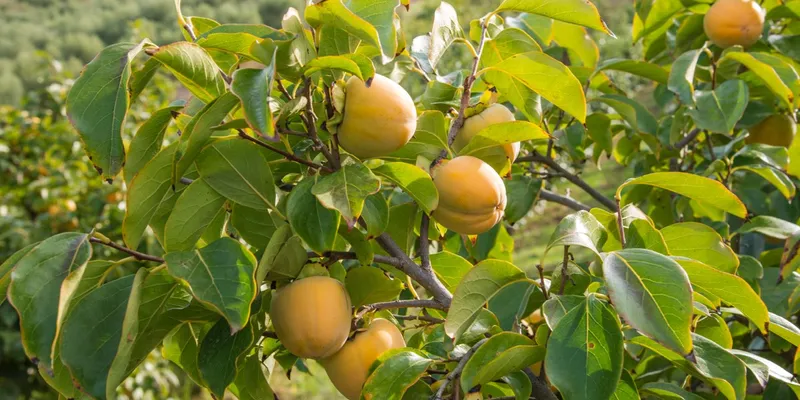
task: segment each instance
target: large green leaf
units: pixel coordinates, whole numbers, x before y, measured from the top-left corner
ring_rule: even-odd
[[[536,140],[546,140],[550,137],[544,130],[534,123],[526,121],[512,121],[507,122],[492,124],[483,129],[470,139],[466,146],[459,151],[459,155],[470,155],[480,158],[494,167],[498,170],[502,170],[497,166],[504,166],[506,162],[510,161],[502,146],[513,143],[524,142]],[[496,150],[490,153],[489,150]]]
[[[544,53],[537,51],[533,51],[525,53],[518,54],[493,65],[485,68],[479,72],[496,72],[502,74],[537,93],[555,105],[584,123],[586,118],[586,100],[581,83],[566,66]]]
[[[289,225],[284,224],[277,229],[271,237],[259,262],[256,277],[256,283],[261,284],[267,277],[270,280],[288,280],[296,278],[302,269],[308,259],[308,255],[299,236],[295,235]]]
[[[314,177],[304,179],[293,189],[289,196],[286,207],[286,212],[289,223],[296,234],[305,241],[312,250],[322,253],[333,248],[340,220],[338,212],[324,207],[312,193],[315,182]]]
[[[670,255],[691,258],[728,273],[735,274],[739,266],[739,260],[734,251],[727,245],[723,239],[712,227],[696,222],[685,222],[670,225],[662,229],[661,232],[666,243]]]
[[[697,362],[692,363],[683,356],[667,348],[644,336],[638,336],[631,339],[630,343],[644,347],[665,358],[681,370],[715,387],[729,400],[741,400],[745,398],[746,384],[746,368],[744,363],[726,350],[710,340],[698,335],[692,335]]]
[[[446,334],[457,341],[477,315],[480,308],[505,287],[516,282],[528,280],[525,273],[511,263],[498,260],[485,260],[473,267],[463,278],[455,290],[451,306],[448,312],[445,327]]]
[[[528,337],[513,332],[503,332],[493,336],[477,349],[466,363],[461,375],[461,388],[466,392],[476,386],[497,380],[512,372],[520,370],[543,360],[545,355],[545,348],[537,345]]]
[[[383,62],[386,63],[394,57],[396,44],[396,33],[393,22],[394,9],[397,5],[397,0],[382,0],[378,1],[358,0],[349,0],[345,2],[341,0],[330,0],[312,4],[305,8],[305,18],[313,27],[328,26],[345,32],[380,50]]]
[[[237,138],[219,141],[204,149],[197,159],[197,164],[200,175],[206,183],[223,196],[238,204],[251,208],[261,210],[269,209],[277,213],[275,203],[276,193],[272,173],[266,159],[256,144]]]
[[[787,174],[780,170],[769,166],[762,166],[750,165],[734,168],[733,171],[746,171],[754,173],[762,177],[771,184],[788,200],[793,199],[796,193],[796,187],[792,179]]]
[[[198,385],[202,385],[203,383],[198,366],[198,360],[199,342],[203,337],[206,331],[203,325],[188,323],[183,323],[165,338],[163,342],[162,354],[165,359],[169,360],[177,365]]]
[[[266,210],[259,210],[250,208],[236,204],[234,204],[231,212],[230,223],[248,244],[258,249],[265,249],[272,235],[282,223]]]
[[[603,261],[603,274],[606,280],[609,296],[623,319],[640,332],[685,355],[692,351],[692,344],[690,334],[693,298],[689,280],[686,273],[677,262],[665,256],[650,250],[642,249],[626,249],[608,254]]]
[[[447,251],[443,251],[430,255],[431,264],[435,274],[446,288],[451,292],[455,290],[463,278],[473,266],[469,261],[458,255]]]
[[[386,230],[389,220],[389,207],[387,202],[381,193],[377,193],[366,198],[365,204],[362,217],[366,224],[367,238],[370,239],[378,236]]]
[[[541,311],[547,325],[553,331],[557,325],[564,316],[575,307],[584,305],[585,296],[581,295],[552,295],[549,299],[542,304]]]
[[[243,107],[245,119],[250,127],[258,134],[265,137],[271,138],[275,136],[275,129],[273,121],[272,113],[269,106],[269,99],[275,77],[275,58],[273,58],[273,64],[261,69],[239,69],[233,75],[233,80],[231,84],[231,90],[241,101]]]
[[[623,188],[634,185],[648,185],[671,191],[699,202],[732,214],[741,218],[745,218],[747,214],[746,208],[739,198],[719,182],[705,177],[688,173],[676,172],[657,172],[630,179],[618,188],[617,193],[618,199]]]
[[[240,366],[233,384],[229,389],[240,400],[258,400],[274,398],[274,394],[268,382],[268,377],[257,353],[246,357],[242,362],[240,359]]]
[[[367,304],[388,301],[396,299],[404,287],[403,283],[399,280],[390,278],[379,268],[367,266],[361,266],[349,270],[346,277],[345,284],[351,300],[352,305],[357,308]]]
[[[113,398],[117,387],[107,387],[107,378],[122,338],[122,326],[131,291],[135,284],[139,284],[145,273],[139,273],[136,278],[130,275],[110,282],[92,291],[76,304],[65,321],[61,335],[61,358],[82,390],[98,399]]]
[[[558,246],[570,246],[574,245],[586,248],[599,255],[603,245],[608,237],[606,230],[592,214],[586,211],[580,211],[576,213],[568,215],[561,220],[554,231],[542,256],[543,260],[551,248]]]
[[[631,374],[627,370],[623,370],[622,377],[618,383],[615,391],[610,400],[640,400],[640,398],[637,387],[636,383]]]
[[[32,250],[39,243],[33,243],[15,252],[0,265],[0,297],[0,305],[6,300],[8,292],[8,288],[11,282],[11,274],[18,262]]]
[[[362,390],[362,398],[369,400],[373,399],[400,400],[408,389],[422,377],[433,361],[418,350],[407,348],[389,350],[380,355],[378,359],[379,363],[367,379]]]
[[[129,248],[137,248],[147,227],[162,205],[174,195],[170,191],[171,183],[173,158],[178,145],[176,143],[163,149],[135,175],[129,186],[126,201],[127,207],[122,226],[122,238]]]
[[[702,48],[697,50],[691,50],[682,54],[675,60],[669,73],[668,89],[679,96],[680,101],[684,104],[690,106],[695,104],[695,93],[694,82],[697,63],[702,52]]]
[[[214,128],[221,124],[232,110],[240,104],[239,98],[230,93],[226,93],[210,102],[194,115],[183,131],[180,140],[180,146],[175,155],[174,168],[172,179],[173,184],[179,181],[183,176],[192,166],[205,147],[214,132]]]
[[[608,94],[591,100],[606,104],[616,110],[622,117],[635,131],[647,133],[653,135],[657,134],[658,126],[658,122],[649,110],[637,101],[628,98],[624,96],[613,94]]]
[[[607,70],[613,70],[625,72],[652,80],[660,84],[667,84],[670,72],[657,64],[641,61],[620,58],[616,59],[610,59],[603,62],[596,67],[595,74]]]
[[[420,168],[414,165],[398,162],[389,162],[373,169],[375,173],[391,181],[399,186],[418,203],[427,214],[433,211],[438,205],[439,197],[438,192],[429,174]]]
[[[433,18],[433,26],[430,36],[430,47],[428,53],[428,57],[431,67],[435,69],[440,60],[448,48],[456,39],[463,38],[464,34],[458,20],[457,13],[453,6],[446,2],[441,2],[438,8],[435,10]]]
[[[252,324],[237,332],[232,334],[225,319],[220,319],[209,331],[205,336],[199,346],[197,357],[197,365],[203,380],[212,393],[219,398],[223,397],[226,389],[235,379],[237,371],[243,360],[243,356],[250,347],[255,339]]]
[[[352,229],[361,215],[367,197],[378,192],[380,188],[380,180],[373,174],[371,170],[361,163],[353,163],[344,166],[335,172],[318,178],[311,190],[311,192],[324,207],[339,212]]]
[[[652,382],[644,384],[641,388],[641,392],[644,394],[650,394],[668,400],[702,400],[703,397],[687,391],[681,387],[673,383],[663,382]]]
[[[735,349],[730,351],[744,362],[753,374],[759,380],[759,384],[763,387],[766,386],[766,378],[774,379],[787,385],[793,392],[796,396],[800,394],[800,386],[791,372],[788,371],[779,365],[772,361],[749,352]]]
[[[159,47],[151,56],[160,62],[196,97],[207,104],[225,92],[225,84],[218,68],[211,56],[201,47],[195,43],[183,42],[178,42]]]
[[[137,131],[129,146],[124,168],[124,179],[129,185],[136,174],[161,150],[165,133],[174,116],[183,106],[172,106],[156,111]]]
[[[771,237],[784,240],[790,237],[794,234],[800,231],[800,226],[781,219],[769,216],[757,216],[744,223],[736,232],[736,234],[742,234],[752,232],[757,232],[765,235]]]
[[[622,372],[623,352],[623,337],[619,321],[612,308],[593,295],[589,295],[583,303],[569,311],[555,327],[548,340],[544,367],[551,382],[566,399],[607,399],[614,393]]]
[[[509,223],[514,224],[526,216],[533,207],[544,184],[542,180],[523,175],[516,175],[509,179],[504,180],[507,196],[507,203],[505,211],[505,218]]]
[[[16,266],[11,273],[11,282],[8,288],[8,298],[20,317],[21,342],[26,355],[52,374],[55,362],[51,358],[52,345],[56,338],[60,303],[60,294],[62,283],[70,273],[88,262],[92,253],[88,235],[79,233],[62,233],[42,241],[16,262]]]
[[[600,52],[598,47],[585,28],[573,24],[555,20],[552,25],[552,30],[553,40],[561,47],[569,51],[572,56],[572,62],[586,68],[595,68],[600,58]]]
[[[718,62],[720,68],[724,68],[724,64],[728,62],[738,62],[745,66],[754,73],[756,77],[763,81],[764,83],[781,102],[786,107],[793,107],[794,95],[791,89],[786,85],[773,67],[755,58],[752,54],[734,50],[728,50]]]
[[[90,159],[103,178],[109,180],[114,178],[120,171],[125,163],[125,153],[121,133],[130,102],[128,85],[131,74],[131,61],[150,41],[145,40],[138,44],[121,43],[110,46],[101,51],[86,67],[74,84],[67,97],[66,103],[67,115],[80,135]]]
[[[238,242],[226,237],[214,241],[204,248],[191,251],[166,253],[165,258],[170,274],[185,282],[192,291],[193,296],[216,311],[228,321],[231,332],[237,332],[246,324],[250,314],[250,306],[255,297],[257,289],[254,277],[256,262],[255,257]]]
[[[166,224],[164,234],[164,247],[167,252],[192,250],[195,246],[205,230],[217,216],[225,202],[225,198],[215,191],[202,179],[197,179],[186,188],[180,195]]]
[[[584,26],[604,32],[614,37],[614,35],[600,16],[598,10],[590,1],[582,0],[566,0],[555,2],[544,0],[504,0],[495,12],[510,11],[517,11],[540,15],[557,20]]]
[[[696,109],[689,110],[689,114],[695,122],[697,128],[723,134],[728,134],[732,132],[737,123],[743,116],[749,100],[749,90],[742,80],[731,80],[723,83],[713,90],[707,91],[698,91],[696,99]]]

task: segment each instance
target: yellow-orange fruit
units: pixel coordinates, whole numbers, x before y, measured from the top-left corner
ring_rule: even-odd
[[[449,229],[462,234],[475,235],[488,231],[502,219],[507,202],[505,186],[500,176],[491,166],[479,159],[471,156],[461,156],[449,161],[445,161],[433,169],[433,180],[439,192],[439,204],[432,214],[435,220]]]
[[[392,349],[405,347],[405,342],[401,332],[393,323],[384,319],[376,319],[371,322],[366,331],[357,334],[353,340],[346,343],[339,352],[321,362],[334,386],[346,397],[350,400],[359,400],[362,388],[368,377],[369,369],[382,353]]]
[[[797,132],[797,126],[790,116],[782,114],[775,114],[765,119],[749,129],[750,134],[746,139],[746,143],[758,143],[776,146],[790,147]]]
[[[544,321],[544,319],[541,312],[541,309],[537,309],[526,318],[527,322],[528,322],[533,325],[539,324],[540,322]]]
[[[704,30],[706,34],[713,43],[722,48],[726,48],[737,45],[748,47],[756,43],[762,35],[765,17],[764,9],[756,2],[751,0],[717,0],[708,11],[704,18]]]
[[[458,132],[452,146],[455,151],[459,151],[466,146],[472,138],[485,128],[491,125],[515,120],[514,114],[504,106],[500,104],[493,104],[480,113],[466,119],[463,126]],[[520,150],[520,143],[512,143],[502,146],[511,163],[517,158]]]
[[[322,276],[312,276],[292,283],[274,293],[270,307],[270,315],[276,334],[283,345],[293,354],[302,358],[323,358],[332,355],[341,349],[349,335],[352,315],[350,298],[344,286],[337,280]]]
[[[340,146],[359,158],[371,158],[387,155],[403,147],[411,138],[415,132],[417,116],[413,100],[401,86],[388,78],[376,74],[369,87],[360,79],[354,76],[347,81],[343,120],[338,129],[338,138]]]

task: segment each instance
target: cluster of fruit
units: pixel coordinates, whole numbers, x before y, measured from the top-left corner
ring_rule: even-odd
[[[350,400],[358,400],[363,386],[368,377],[371,365],[385,352],[392,349],[405,347],[405,341],[401,332],[391,321],[379,318],[373,319],[365,330],[358,331],[352,339],[348,341],[351,329],[352,313],[349,295],[342,283],[335,279],[322,276],[314,276],[298,280],[278,290],[273,296],[270,307],[270,314],[276,335],[283,345],[293,354],[299,357],[318,360],[324,368],[335,387]]]
[[[338,139],[341,147],[357,157],[366,159],[386,156],[406,145],[416,131],[417,114],[412,98],[400,85],[381,75],[376,75],[368,85],[355,76],[347,81],[343,121],[338,128]],[[466,154],[433,166],[432,177],[439,194],[439,205],[431,214],[436,221],[450,230],[463,234],[475,235],[488,231],[502,219],[506,205],[506,190],[502,179],[496,170],[480,159]],[[479,113],[466,119],[462,127],[457,133],[452,144],[453,150],[460,151],[482,130],[491,125],[515,120],[513,113],[501,104],[492,104]],[[504,144],[505,155],[512,164],[521,150],[519,143]]]

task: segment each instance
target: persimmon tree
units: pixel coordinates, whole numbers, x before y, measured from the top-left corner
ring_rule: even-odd
[[[408,1],[322,0],[284,14],[281,29],[257,25],[222,25],[209,19],[176,13],[186,40],[158,47],[148,40],[109,46],[90,62],[68,95],[67,112],[100,179],[127,183],[121,244],[96,231],[61,234],[20,250],[0,267],[0,285],[19,314],[24,350],[48,383],[67,398],[113,398],[116,387],[156,348],[216,397],[267,398],[272,395],[265,360],[273,359],[287,371],[304,368],[308,359],[318,360],[340,392],[351,399],[495,398],[578,399],[697,398],[791,398],[800,386],[793,378],[800,332],[797,328],[800,232],[795,185],[800,166],[800,144],[793,144],[799,89],[800,1],[636,1],[632,38],[641,45],[643,58],[601,60],[594,37],[614,38],[595,7],[586,0],[505,0],[487,7],[488,15],[462,26],[453,7],[443,1],[434,14],[430,34],[407,39],[397,16],[397,7],[414,7]],[[560,203],[576,211],[558,223],[539,262],[514,265],[508,226],[521,223],[537,201]],[[153,113],[126,144],[125,113],[155,74],[171,74],[193,97]],[[582,167],[609,157],[633,174],[610,198],[581,178]],[[596,208],[555,192],[563,180],[592,197]],[[132,275],[110,280],[105,271],[132,260],[147,264]],[[445,63],[453,46],[463,46],[471,56],[467,63]],[[123,259],[103,260],[92,256],[97,245],[117,250]],[[151,234],[164,250],[150,255],[139,246]],[[614,81],[638,81],[636,93],[624,93]],[[399,82],[425,82],[420,93],[408,93]],[[180,129],[177,137],[164,136],[171,123]],[[140,68],[131,66],[138,56],[147,59]]]

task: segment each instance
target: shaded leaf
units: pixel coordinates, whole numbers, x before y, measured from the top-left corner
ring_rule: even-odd
[[[338,213],[323,206],[312,193],[316,181],[312,178],[307,178],[300,182],[292,191],[289,196],[286,207],[286,214],[293,231],[314,251],[321,253],[332,249],[335,241],[340,219]]]
[[[389,301],[396,299],[404,287],[403,283],[399,280],[390,278],[379,268],[367,266],[361,266],[349,270],[346,277],[345,284],[351,300],[353,307],[358,308],[364,305],[380,302]]]
[[[377,358],[379,363],[367,379],[362,390],[362,398],[369,400],[377,399],[396,400],[402,399],[405,392],[421,378],[433,361],[425,356],[422,352],[414,349],[404,348],[386,351]]]
[[[209,54],[201,47],[195,43],[183,42],[176,42],[158,48],[151,56],[160,62],[168,70],[196,97],[207,104],[225,92],[225,85],[216,64]]]
[[[377,193],[380,189],[380,181],[367,167],[360,163],[352,163],[344,166],[335,172],[318,178],[311,191],[311,192],[324,207],[338,211],[348,223],[349,227],[353,227],[361,215],[366,198],[370,195]]]
[[[375,173],[391,181],[401,187],[408,195],[412,197],[425,212],[429,213],[435,209],[438,205],[439,197],[438,192],[430,175],[420,168],[414,165],[397,162],[389,162],[373,169]]]
[[[723,239],[712,227],[696,222],[685,222],[670,225],[662,229],[661,232],[669,250],[669,255],[691,258],[728,273],[735,274],[739,266],[739,260],[734,251],[727,245]]]
[[[164,232],[164,249],[169,252],[190,250],[194,248],[203,233],[212,222],[225,204],[225,199],[201,179],[197,179],[182,191],[166,224]]]

